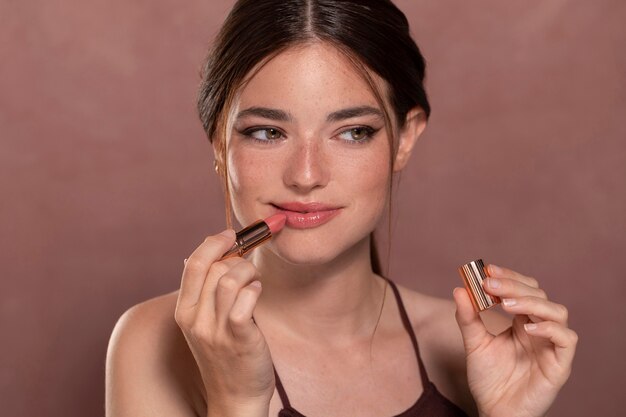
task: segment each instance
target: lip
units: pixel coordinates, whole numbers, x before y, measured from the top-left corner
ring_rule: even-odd
[[[328,222],[333,218],[340,214],[342,207],[316,202],[305,203],[301,202],[282,202],[280,203],[272,203],[277,212],[286,215],[286,226],[295,229],[308,229],[318,227]]]

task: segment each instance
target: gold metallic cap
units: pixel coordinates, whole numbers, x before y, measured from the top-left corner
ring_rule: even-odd
[[[481,258],[461,266],[458,270],[471,297],[472,302],[476,311],[479,312],[487,309],[501,302],[500,298],[487,294],[483,288],[483,280],[489,276]]]

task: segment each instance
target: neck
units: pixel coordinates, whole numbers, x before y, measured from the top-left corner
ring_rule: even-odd
[[[263,291],[255,310],[255,318],[264,321],[259,324],[263,327],[268,325],[284,334],[288,334],[298,339],[313,340],[326,344],[339,345],[370,338],[381,311],[385,282],[372,271],[370,256],[369,237],[345,253],[330,262],[319,265],[299,265],[289,264],[265,248],[256,251],[252,259],[262,275]],[[262,317],[272,317],[266,321]]]

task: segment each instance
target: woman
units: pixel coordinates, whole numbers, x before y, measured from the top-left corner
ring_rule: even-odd
[[[136,305],[121,318],[112,335],[107,361],[107,415],[112,416],[462,416],[544,416],[568,377],[577,341],[577,335],[567,327],[567,309],[548,300],[535,279],[490,264],[486,292],[504,298],[503,309],[515,315],[512,323],[492,311],[477,315],[465,290],[454,289],[454,302],[423,295],[398,286],[381,276],[372,235],[389,203],[393,174],[402,170],[426,124],[430,109],[423,86],[424,60],[411,38],[405,17],[390,1],[241,0],[233,7],[206,62],[199,100],[200,115],[215,152],[216,169],[223,180],[229,218],[231,209],[241,226],[278,213],[286,216],[285,227],[247,258],[221,258],[235,241],[233,229],[208,237],[186,260],[180,291]]]

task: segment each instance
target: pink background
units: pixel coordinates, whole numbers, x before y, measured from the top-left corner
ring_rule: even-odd
[[[228,1],[151,1],[5,0],[0,3],[0,307],[0,406],[5,416],[75,416],[103,414],[105,352],[110,333],[119,314],[137,302],[177,288],[183,260],[205,236],[224,227],[221,193],[212,168],[212,154],[194,109],[198,72],[209,41],[232,3]],[[412,21],[413,31],[429,63],[427,85],[434,110],[430,125],[403,177],[394,204],[396,226],[393,236],[391,278],[412,288],[447,297],[460,281],[455,267],[478,256],[537,277],[552,298],[570,307],[572,327],[580,333],[580,344],[573,374],[555,405],[552,416],[618,416],[624,387],[626,340],[625,324],[626,214],[626,2],[619,0],[569,0],[482,1],[397,1]]]

